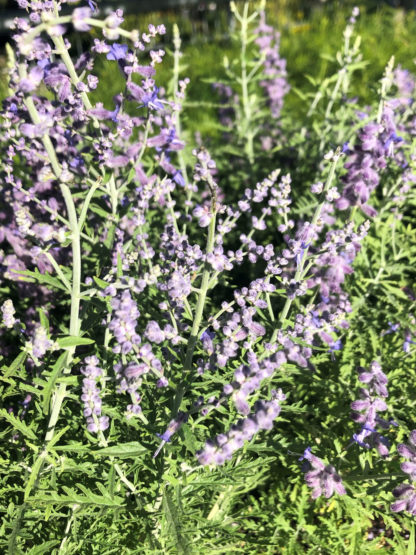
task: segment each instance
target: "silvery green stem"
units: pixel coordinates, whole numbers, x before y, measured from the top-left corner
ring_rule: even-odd
[[[192,361],[195,348],[197,341],[204,310],[206,298],[210,283],[210,271],[208,261],[205,262],[195,313],[185,356],[184,367],[184,371],[187,375],[192,368]],[[216,215],[216,199],[214,192],[212,203],[212,215],[208,230],[208,234],[206,250],[206,256],[213,251],[215,239]],[[173,413],[176,415],[180,407],[185,390],[183,383],[179,387],[174,402],[174,408]]]
[[[393,71],[395,59],[393,55],[389,61],[385,69],[383,77],[380,84],[380,100],[378,108],[377,117],[377,123],[381,124],[385,102],[387,98],[387,95],[392,85],[393,81]]]
[[[81,255],[80,232],[78,220],[75,205],[69,187],[64,183],[60,183],[60,187],[66,207],[72,238],[72,277],[71,298],[70,321],[69,333],[74,336],[78,336],[80,329],[79,311],[80,307],[81,277]],[[51,408],[51,412],[45,439],[46,444],[52,439],[63,401],[66,395],[66,384],[61,384],[54,393]],[[59,181],[62,171],[55,150],[49,136],[45,134],[42,138],[42,142],[48,155],[55,176]],[[32,98],[29,97],[24,100],[33,124],[37,125],[41,122],[34,102]],[[64,373],[69,373],[71,364],[75,351],[75,347],[69,347],[67,350],[67,355]],[[25,69],[21,65],[19,69],[22,76]]]
[[[203,271],[201,284],[194,318],[185,358],[184,370],[191,370],[193,353],[194,351],[203,314],[207,293],[209,288],[210,272],[208,261],[205,261],[205,267]],[[216,216],[214,211],[209,225],[206,252],[206,256],[212,252],[214,247]]]

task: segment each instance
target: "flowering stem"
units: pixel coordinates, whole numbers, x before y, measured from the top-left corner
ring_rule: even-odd
[[[210,271],[208,262],[205,260],[205,267],[203,272],[201,284],[194,318],[185,359],[184,370],[191,370],[193,353],[197,340],[204,309],[206,297],[209,287]],[[212,217],[209,225],[206,252],[206,256],[212,252],[214,247],[216,216],[215,210],[213,212]]]
[[[77,88],[77,85],[81,82],[75,69],[75,67],[66,47],[63,38],[60,36],[53,36],[51,37],[56,48],[57,55],[59,54],[67,69],[74,87]],[[90,101],[86,92],[81,92],[80,95],[83,101],[85,107],[88,111],[93,107]],[[94,126],[97,127],[99,126],[98,121],[94,119]]]
[[[210,273],[209,264],[206,259],[196,307],[195,314],[185,356],[184,367],[185,374],[192,370],[192,361],[195,348],[197,341],[203,314],[207,293],[209,289]],[[216,200],[214,192],[212,206],[212,216],[209,225],[206,252],[206,256],[213,251],[215,239],[216,213]],[[174,410],[173,410],[175,417],[179,410],[185,390],[183,382],[179,387],[174,400]]]
[[[340,157],[340,150],[339,146],[336,152],[335,152],[328,176],[322,193],[323,199],[316,208],[311,224],[312,229],[315,228],[319,220],[325,200],[325,194],[330,187],[334,178],[337,163]],[[281,313],[279,317],[279,322],[280,326],[275,328],[270,341],[272,344],[276,339],[280,328],[284,323],[287,317],[293,301],[294,299],[288,297]],[[294,277],[295,281],[298,282],[302,275],[306,260],[309,248],[309,246],[306,246]]]
[[[80,307],[81,279],[81,242],[80,229],[75,206],[69,187],[64,183],[60,183],[60,188],[66,207],[72,238],[72,278],[70,319],[69,334],[73,336],[78,336],[80,329],[79,311]],[[46,443],[50,442],[53,437],[55,428],[59,415],[63,401],[66,395],[66,384],[62,383],[58,388],[53,397],[51,408],[51,412],[45,439]],[[48,135],[44,134],[42,138],[42,142],[46,151],[53,170],[56,177],[59,181],[62,171],[51,140]],[[25,103],[33,123],[36,125],[40,123],[40,118],[32,98],[29,97],[25,99]],[[72,360],[75,351],[75,347],[68,347],[64,373],[69,373]],[[25,69],[21,65],[19,69],[22,76]]]
[[[175,23],[173,29],[173,34],[174,54],[173,59],[174,63],[173,72],[173,95],[175,103],[178,97],[179,87],[180,62],[181,53],[180,49],[181,45],[181,40],[178,27]],[[187,201],[185,209],[185,213],[187,216],[189,209],[189,202],[192,196],[192,188],[189,188],[189,183],[183,151],[179,150],[177,153],[180,169],[185,183],[185,187],[187,190]],[[175,123],[176,134],[179,140],[181,137],[182,133],[180,117],[180,110],[178,110],[176,114]],[[186,222],[184,225],[183,234],[186,234]]]

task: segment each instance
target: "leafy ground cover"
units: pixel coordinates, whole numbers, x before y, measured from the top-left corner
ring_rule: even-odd
[[[414,18],[402,11],[323,8],[306,14],[277,8],[275,2],[232,4],[232,35],[212,44],[182,44],[180,27],[154,16],[151,21],[128,19],[119,11],[99,20],[92,1],[75,5],[72,15],[59,15],[60,2],[19,2],[31,12],[31,23],[16,21],[15,49],[8,51],[8,77],[0,127],[1,169],[1,404],[1,550],[8,553],[337,553],[414,552],[416,503],[415,358],[415,77],[411,74]],[[73,29],[71,49],[65,38],[69,24]]]

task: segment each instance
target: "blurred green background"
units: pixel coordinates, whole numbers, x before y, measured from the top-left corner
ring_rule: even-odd
[[[336,70],[336,64],[327,59],[327,55],[334,55],[341,46],[343,29],[354,5],[359,5],[361,13],[355,29],[361,35],[363,58],[369,62],[365,69],[355,74],[354,93],[366,102],[370,102],[377,89],[377,83],[388,60],[393,54],[397,63],[412,71],[416,54],[416,11],[411,9],[416,2],[412,0],[383,2],[374,0],[363,2],[342,1],[268,0],[266,4],[268,20],[281,32],[281,54],[287,61],[288,78],[292,88],[286,99],[284,113],[303,117],[307,108],[295,89],[313,89],[305,77],[310,76],[320,79]],[[204,101],[211,102],[215,101],[209,81],[221,80],[224,75],[223,60],[225,55],[230,59],[238,55],[238,49],[231,39],[232,20],[227,2],[214,2],[204,1],[204,9],[193,8],[126,15],[126,28],[144,30],[149,23],[164,23],[167,29],[162,45],[168,52],[158,70],[158,85],[166,86],[171,76],[172,59],[170,55],[173,23],[178,23],[183,41],[183,65],[187,66],[182,75],[190,77],[191,83],[188,90],[188,106],[186,110],[190,131],[199,131],[203,134],[213,134],[212,119],[214,108],[195,106],[195,102]],[[101,85],[93,96],[93,100],[102,100],[107,107],[112,107],[112,97],[123,89],[123,80],[115,63],[99,60],[95,70],[101,78]],[[0,97],[4,97],[7,91],[4,51],[0,58]],[[89,47],[86,38],[71,37],[75,53]],[[250,1],[254,9],[258,2]]]

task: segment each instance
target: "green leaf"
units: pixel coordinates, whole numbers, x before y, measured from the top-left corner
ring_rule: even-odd
[[[51,276],[51,275],[46,272],[41,274],[37,268],[35,271],[31,271],[27,270],[23,271],[22,270],[16,271],[16,279],[22,281],[33,282],[35,281],[41,284],[45,284],[62,290],[67,291],[66,287],[62,284],[60,280]]]
[[[61,451],[76,452],[76,453],[89,451],[89,446],[81,443],[73,443],[75,444],[63,445],[58,445],[54,446],[54,450],[57,451]]]
[[[110,215],[111,214],[107,211],[102,209],[102,208],[95,204],[91,203],[89,207],[91,211],[104,218],[108,219]]]
[[[410,536],[408,541],[407,554],[408,555],[413,555],[415,552],[415,527],[413,523],[412,523],[411,527],[411,531]]]
[[[76,504],[77,505],[90,505],[106,507],[123,507],[124,501],[121,497],[106,495],[98,495],[87,489],[81,484],[76,484],[84,494],[83,495],[70,488],[63,486],[66,495],[60,495],[54,492],[50,492],[46,495],[39,495],[30,499],[31,502],[36,503],[53,504],[69,506]]]
[[[11,376],[15,375],[16,370],[23,365],[27,356],[27,352],[20,352],[5,372],[5,373],[4,377],[7,378]]]
[[[26,555],[43,555],[46,553],[51,553],[51,548],[60,543],[60,540],[50,540],[34,547],[28,551]]]
[[[182,527],[177,509],[166,487],[163,497],[163,503],[162,501],[163,510],[167,525],[166,536],[172,538],[175,549],[179,555],[187,555],[191,553],[188,543],[182,532]]]
[[[48,378],[46,385],[43,391],[43,399],[42,406],[43,414],[48,414],[49,404],[53,389],[54,389],[56,382],[61,370],[64,366],[67,355],[65,352],[60,355],[58,359],[52,368],[52,371]]]
[[[73,336],[66,336],[68,337],[59,338],[58,337],[57,342],[60,348],[66,348],[81,345],[88,345],[94,343],[94,340],[88,338]]]
[[[17,430],[27,437],[33,440],[37,440],[37,437],[33,430],[27,426],[24,422],[17,418],[13,415],[8,413],[5,409],[0,409],[0,418],[4,418],[6,420]]]
[[[38,308],[37,310],[39,315],[40,321],[41,326],[46,330],[49,331],[49,321],[47,316],[45,312],[42,308]]]
[[[41,454],[41,455],[36,458],[35,462],[32,467],[29,479],[26,486],[24,494],[24,500],[27,501],[38,476],[44,461],[45,456]]]
[[[135,458],[149,450],[138,442],[130,442],[126,443],[104,448],[91,453],[95,456],[127,458]]]
[[[67,430],[71,428],[71,426],[67,426],[55,434],[51,441],[49,442],[47,446],[47,450],[50,451],[58,440],[67,432]]]

